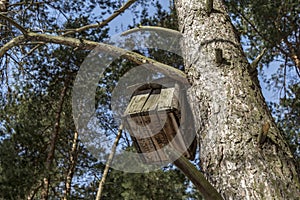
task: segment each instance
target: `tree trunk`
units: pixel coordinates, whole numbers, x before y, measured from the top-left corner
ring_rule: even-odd
[[[54,130],[51,136],[51,138],[49,146],[49,150],[47,154],[47,158],[45,164],[45,171],[46,169],[45,175],[43,179],[43,186],[41,194],[42,197],[40,198],[43,200],[48,200],[49,196],[49,191],[51,174],[50,172],[52,169],[52,163],[54,158],[56,146],[56,143],[59,135],[60,127],[61,115],[65,98],[66,93],[67,89],[67,86],[65,85],[61,92],[60,97],[60,99],[58,103],[58,107],[55,115],[55,119]]]
[[[201,168],[204,174],[225,199],[294,199],[300,196],[300,189],[298,176],[296,172],[292,155],[288,147],[269,112],[259,86],[257,77],[252,77],[249,72],[250,66],[244,54],[238,37],[227,13],[222,0],[214,0],[212,9],[207,8],[205,0],[177,0],[175,4],[179,19],[179,25],[184,37],[183,50],[187,75],[192,86],[188,92],[192,107],[200,145]]]
[[[7,10],[8,0],[0,0],[0,12],[7,12]]]
[[[69,167],[67,173],[65,184],[64,196],[63,200],[67,200],[70,199],[70,198],[72,183],[73,176],[76,168],[76,166],[78,155],[78,132],[76,131],[75,130],[74,135],[73,142],[70,154],[69,165]]]

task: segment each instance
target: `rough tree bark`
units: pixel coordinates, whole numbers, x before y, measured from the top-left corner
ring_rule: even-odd
[[[8,0],[0,0],[0,12],[7,12],[7,10]]]
[[[269,112],[258,83],[257,77],[252,77],[249,72],[250,66],[244,54],[238,37],[227,13],[222,0],[214,0],[213,8],[208,11],[205,0],[177,0],[175,4],[179,18],[180,28],[185,38],[183,49],[187,76],[192,86],[188,93],[196,123],[200,146],[201,167],[206,177],[217,189],[225,199],[295,199],[300,196],[299,180],[295,168],[291,153]],[[266,138],[262,137],[266,134]]]

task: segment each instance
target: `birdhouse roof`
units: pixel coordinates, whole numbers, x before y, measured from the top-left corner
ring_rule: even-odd
[[[155,112],[164,111],[171,111],[175,109],[178,109],[178,88],[174,87],[168,88],[164,88],[160,85],[155,83],[151,84],[143,85],[135,91],[125,112],[124,113],[125,116],[129,115],[142,114],[147,114],[152,111],[157,111]]]

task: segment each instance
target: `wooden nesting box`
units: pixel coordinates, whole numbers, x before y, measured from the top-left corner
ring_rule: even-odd
[[[183,116],[192,116],[190,110],[180,110],[180,108],[186,108],[181,104],[187,104],[181,99],[186,99],[180,96],[180,89],[178,84],[175,84],[171,87],[166,88],[159,84],[155,83],[149,83],[151,84],[146,84],[138,88],[132,95],[130,102],[125,111],[123,117],[125,128],[129,131],[135,147],[138,152],[143,153],[141,157],[145,163],[158,163],[167,162],[170,160],[162,148],[169,144],[173,148],[179,152],[184,152],[183,155],[192,161],[195,155],[196,147],[196,142],[193,134],[192,143],[186,136],[191,136],[191,132],[187,133],[183,130],[187,130],[191,131],[191,124],[189,124],[192,120],[188,118],[183,120]],[[180,123],[184,120],[189,120],[188,123],[184,122],[185,125],[190,127],[180,127]]]

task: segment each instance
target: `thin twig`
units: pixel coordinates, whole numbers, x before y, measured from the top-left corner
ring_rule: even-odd
[[[55,6],[51,5],[52,4],[49,4],[53,2],[45,2],[45,4],[54,9],[58,10],[60,14],[62,14],[67,21],[68,19],[68,18],[66,14],[60,9]]]
[[[92,24],[81,27],[67,32],[62,35],[65,36],[76,32],[77,33],[84,31],[88,29],[95,28],[100,28],[106,25],[115,18],[122,13],[133,4],[137,0],[128,0],[122,7],[115,11],[114,12],[112,15],[102,22],[100,23]]]
[[[270,43],[270,44],[274,44],[273,42],[262,34],[250,20],[237,8],[234,5],[233,7],[241,16],[253,29],[262,39]],[[280,51],[285,55],[288,55],[287,51],[286,53],[284,49],[275,44],[274,47],[276,48]]]
[[[297,74],[299,77],[300,79],[300,74],[299,70],[297,66],[295,66],[295,70]]]
[[[105,20],[100,23],[92,24],[88,25],[75,29],[70,29],[61,36],[66,36],[73,33],[78,33],[84,31],[88,29],[95,28],[100,28],[105,26],[106,25],[123,12],[135,2],[137,0],[129,0],[128,2],[124,4],[121,8],[117,10],[109,17]],[[39,44],[32,49],[27,55],[27,56],[29,55],[41,46],[45,44],[44,42],[43,44]]]
[[[0,18],[1,18],[7,21],[21,31],[23,35],[27,35],[28,31],[26,30],[24,30],[26,29],[17,23],[17,22],[10,18],[0,13]]]
[[[114,142],[110,153],[107,161],[106,164],[102,177],[101,182],[100,180],[99,185],[96,198],[95,200],[100,200],[103,190],[104,186],[108,173],[110,166],[111,163],[115,154],[117,146],[121,137],[122,133],[123,125],[121,124],[119,128],[118,133]]]
[[[38,44],[34,47],[24,56],[23,57],[22,59],[30,55],[37,49],[43,45],[47,43],[42,42],[44,43],[42,43]]]
[[[75,131],[73,139],[73,142],[70,154],[69,162],[69,166],[66,178],[65,184],[65,188],[63,192],[64,194],[63,200],[68,200],[70,196],[71,191],[71,187],[72,181],[76,167],[76,165],[78,157],[78,133],[79,132]]]
[[[16,3],[12,4],[10,4],[6,7],[13,7],[20,6],[28,4],[29,3],[25,1],[23,2]],[[36,5],[43,4],[46,2],[32,2],[34,3],[30,3]]]
[[[182,34],[179,31],[175,30],[162,27],[154,26],[140,26],[135,28],[134,28],[126,31],[121,34],[123,36],[127,36],[125,35],[131,34],[135,32],[142,31],[140,30],[145,31],[160,31],[169,32],[171,34],[180,36]]]
[[[254,60],[250,65],[250,67],[251,73],[255,71],[258,65],[258,64],[262,58],[265,54],[267,50],[267,48],[264,48],[262,51]]]

